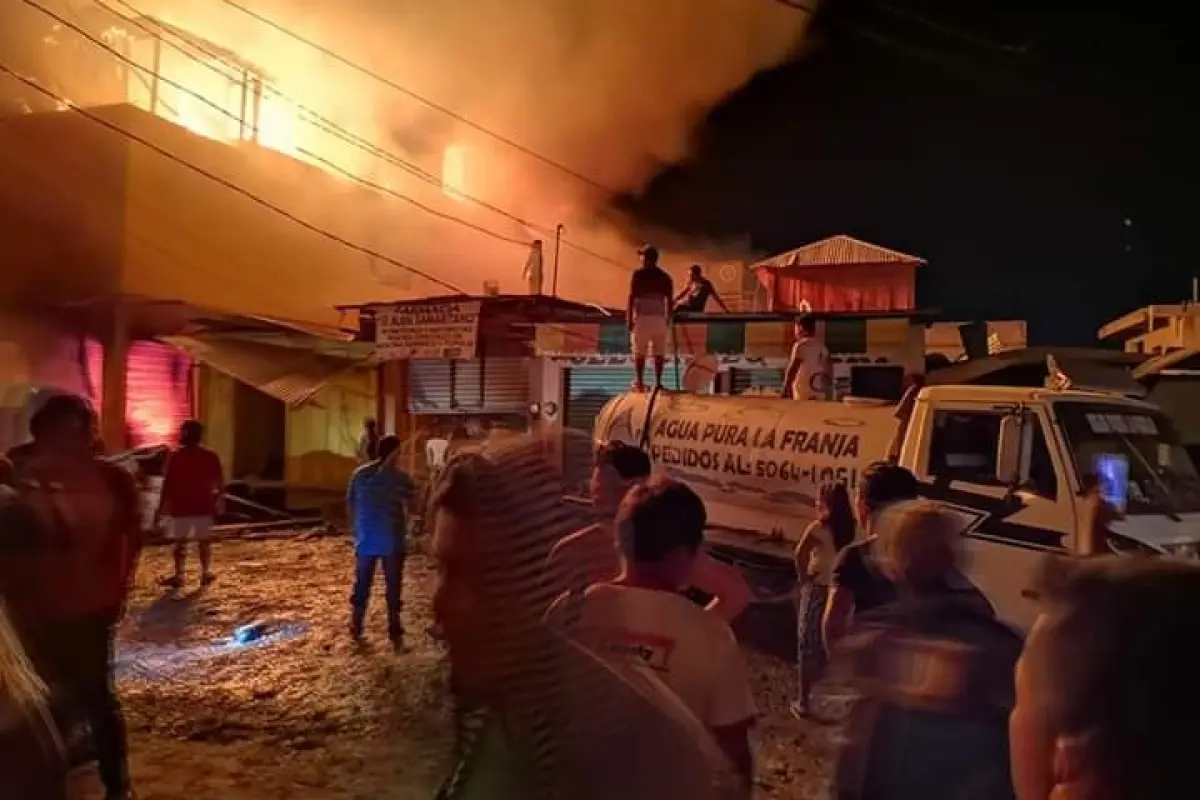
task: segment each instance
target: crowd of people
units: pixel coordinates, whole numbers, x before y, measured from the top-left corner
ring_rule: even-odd
[[[962,574],[957,521],[941,508],[918,498],[916,478],[902,467],[880,461],[865,472],[855,490],[832,485],[821,492],[818,518],[796,548],[800,677],[794,713],[809,717],[826,671],[851,690],[830,796],[839,800],[955,799],[986,800],[1126,800],[1185,796],[1194,781],[1184,751],[1188,738],[1169,731],[1165,716],[1175,710],[1188,723],[1200,718],[1184,679],[1200,664],[1185,630],[1200,589],[1200,566],[1132,558],[1050,562],[1040,587],[1046,606],[1028,641],[996,618],[989,602]],[[434,554],[441,570],[435,610],[444,624],[458,698],[478,716],[453,779],[442,789],[441,800],[510,797],[747,797],[754,786],[753,732],[758,714],[743,658],[729,625],[745,602],[735,583],[714,587],[717,603],[691,592],[703,579],[704,504],[687,486],[650,474],[641,451],[614,443],[599,448],[592,484],[598,520],[571,534],[555,477],[535,442],[489,443],[452,461],[435,496]]]
[[[437,800],[569,798],[747,798],[754,791],[754,731],[760,716],[746,661],[731,625],[754,600],[742,574],[703,550],[706,508],[688,486],[654,473],[645,451],[616,442],[598,447],[591,481],[594,521],[581,529],[541,440],[513,433],[458,449],[435,482],[427,508],[430,551],[439,569],[433,612],[449,657],[453,699],[461,722],[456,764]],[[1039,586],[1045,609],[1027,639],[1003,624],[961,569],[957,521],[940,507],[919,499],[917,479],[903,467],[880,461],[863,472],[855,487],[828,485],[819,494],[816,519],[796,545],[798,664],[795,716],[834,722],[821,700],[831,682],[850,692],[830,795],[838,800],[1154,800],[1187,796],[1192,785],[1187,731],[1172,731],[1200,719],[1190,684],[1200,665],[1190,643],[1200,591],[1200,565],[1164,560],[1098,557],[1050,562]],[[49,399],[32,417],[32,438],[0,465],[0,798],[62,800],[74,725],[86,721],[107,798],[131,798],[124,727],[113,679],[113,644],[142,543],[136,486],[128,472],[97,456],[95,415],[84,401],[63,395]],[[355,548],[349,634],[362,639],[374,574],[383,568],[387,637],[402,648],[401,588],[414,483],[397,465],[398,439],[381,435],[367,442],[346,494]],[[223,477],[197,423],[187,423],[167,464],[160,513],[175,537],[175,572],[161,582],[172,591],[186,583],[186,544],[200,541],[200,586],[214,580],[209,532],[220,509]]]

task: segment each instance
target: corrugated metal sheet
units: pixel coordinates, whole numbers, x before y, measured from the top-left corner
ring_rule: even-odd
[[[127,424],[134,436],[133,445],[173,443],[183,422],[193,416],[190,375],[192,361],[185,354],[169,346],[153,342],[135,342],[130,350],[126,375],[127,385]]]
[[[485,404],[488,411],[520,413],[528,409],[530,401],[530,363],[527,359],[513,358],[492,358],[483,360],[483,376],[485,388]]]
[[[582,493],[586,493],[594,456],[592,435],[595,419],[608,400],[628,390],[634,379],[633,367],[583,367],[568,369],[566,377],[566,407],[564,415],[564,442],[563,446],[564,470],[567,486]]]
[[[290,406],[302,404],[333,378],[358,366],[355,362],[320,356],[309,351],[288,347],[279,347],[266,344],[213,338],[203,339],[196,337],[164,337],[162,341],[182,350],[196,360],[252,386]]]
[[[836,235],[798,248],[754,264],[751,269],[767,268],[778,269],[873,264],[897,264],[924,265],[925,259],[865,242],[846,235]]]
[[[180,425],[193,414],[190,381],[191,360],[186,352],[158,342],[138,341],[130,345],[126,370],[126,396],[125,411],[128,446],[137,446],[172,443],[176,441]],[[102,374],[105,354],[103,346],[95,340],[88,340],[86,344],[89,377],[92,385],[91,399],[97,408],[103,408]]]
[[[452,410],[460,412],[481,412],[485,410],[485,396],[483,378],[483,369],[481,360],[456,360],[451,363],[454,388],[452,402]]]
[[[409,411],[415,414],[488,413],[522,413],[529,405],[529,361],[521,358],[492,358],[494,359],[418,361],[410,362],[410,384]]]
[[[446,360],[414,360],[409,362],[409,412],[424,414],[452,412],[453,396],[453,385],[451,362]]]

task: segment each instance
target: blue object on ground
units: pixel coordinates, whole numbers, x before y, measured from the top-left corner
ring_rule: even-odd
[[[235,653],[262,648],[304,635],[309,627],[307,623],[273,623],[262,621],[237,627],[231,637],[206,644],[202,643],[188,646],[174,645],[155,645],[136,643],[120,643],[115,665],[118,679],[158,680],[170,677],[200,662]]]

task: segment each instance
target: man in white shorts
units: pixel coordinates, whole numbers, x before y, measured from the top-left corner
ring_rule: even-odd
[[[648,246],[641,249],[642,265],[632,275],[627,311],[627,321],[630,326],[632,347],[634,355],[636,375],[634,388],[638,391],[645,391],[644,372],[647,356],[653,352],[655,382],[656,386],[661,386],[669,331],[669,317],[674,295],[671,277],[658,264],[659,254],[656,248]]]
[[[203,425],[191,419],[180,427],[180,447],[169,455],[165,468],[160,503],[156,518],[169,517],[169,534],[174,543],[174,574],[161,582],[168,588],[177,589],[184,586],[187,544],[191,539],[198,543],[201,566],[201,585],[209,585],[215,578],[212,567],[211,529],[223,503],[224,479],[222,466],[215,452],[202,445]]]

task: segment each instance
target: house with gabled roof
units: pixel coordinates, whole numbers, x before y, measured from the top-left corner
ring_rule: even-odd
[[[916,268],[926,265],[925,259],[841,234],[817,241],[753,264],[750,268],[767,295],[769,310],[808,309],[825,312],[890,312],[916,309]]]

